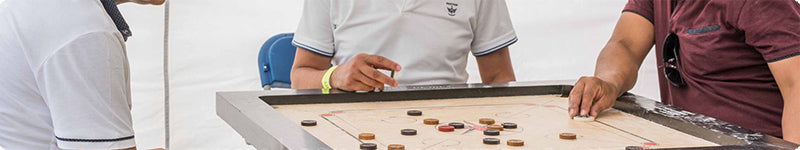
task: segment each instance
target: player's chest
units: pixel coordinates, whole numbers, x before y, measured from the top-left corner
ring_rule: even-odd
[[[746,51],[752,51],[745,42],[744,36],[744,32],[739,29],[735,26],[735,19],[739,14],[734,7],[730,2],[720,1],[680,1],[675,7],[667,18],[667,34],[675,34],[678,36],[681,56],[685,56],[687,61],[694,60],[717,60],[717,62],[726,62],[718,59],[731,59],[742,56],[730,57],[722,57],[722,56],[745,55],[751,55]],[[663,42],[658,45],[662,46]]]
[[[738,37],[741,31],[736,27],[742,5],[740,1],[716,1],[712,0],[700,1],[691,1],[683,0],[672,6],[665,8],[668,13],[664,14],[667,19],[666,21],[669,32],[677,34],[681,37],[693,42],[736,41],[740,40]]]
[[[763,57],[750,45],[745,41],[745,31],[738,28],[737,21],[739,14],[740,16],[741,3],[736,1],[691,1],[685,0],[678,3],[670,16],[667,17],[668,22],[667,28],[669,33],[677,35],[679,40],[679,48],[680,63],[686,73],[690,76],[701,76],[705,78],[729,77],[731,73],[740,73],[744,68],[764,65]],[[664,43],[656,43],[661,47]]]

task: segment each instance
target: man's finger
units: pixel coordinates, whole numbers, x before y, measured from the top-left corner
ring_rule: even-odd
[[[365,84],[361,82],[356,81],[350,85],[349,88],[354,91],[373,91],[374,89],[374,88]]]
[[[584,83],[579,80],[575,85],[571,91],[569,97],[569,114],[570,118],[574,117],[574,116],[578,115],[578,111],[580,110],[581,97],[583,93],[584,85]]]
[[[355,77],[357,81],[361,82],[366,85],[373,87],[373,88],[384,89],[384,84],[381,83],[375,80],[368,77],[361,73],[360,73]]]
[[[593,106],[592,107],[589,115],[595,117],[596,119],[600,112],[601,112],[611,107],[612,104],[613,106],[613,102],[610,100],[614,100],[607,97],[603,97]]]
[[[367,64],[372,66],[376,68],[395,71],[400,71],[401,68],[399,64],[382,56],[372,55],[367,55],[365,61]]]
[[[386,75],[379,71],[374,68],[367,66],[362,66],[358,68],[361,73],[365,76],[383,84],[389,84],[387,85],[397,86],[397,84],[396,80]]]
[[[589,112],[597,95],[596,96],[596,91],[598,91],[594,88],[597,86],[589,84],[591,85],[585,85],[584,90],[582,94],[581,98],[580,115],[583,116],[589,115]]]

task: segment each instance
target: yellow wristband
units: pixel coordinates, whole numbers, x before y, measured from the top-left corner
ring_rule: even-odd
[[[333,66],[328,69],[322,78],[321,82],[324,90],[327,90],[332,88],[331,84],[330,83],[330,79],[333,72],[338,66],[337,64],[337,66]]]

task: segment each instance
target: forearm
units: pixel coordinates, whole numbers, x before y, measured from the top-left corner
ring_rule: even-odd
[[[291,87],[294,89],[321,89],[322,87],[321,79],[330,67],[331,58],[326,56],[319,55],[304,49],[298,48],[296,50],[294,64],[293,62],[291,73]]]
[[[294,89],[321,89],[322,87],[321,80],[327,70],[328,69],[319,69],[311,67],[296,67],[292,69],[291,76],[291,87]]]
[[[618,41],[612,41],[607,44],[598,57],[597,64],[596,62],[595,76],[605,81],[610,83],[621,92],[624,92],[632,89],[637,80],[639,68],[644,58],[643,56],[638,56],[630,51],[633,51],[623,43]]]
[[[598,57],[595,70],[595,77],[609,83],[621,93],[628,91],[634,86],[638,76],[638,71],[640,66],[654,44],[654,40],[653,25],[645,18],[636,14],[628,12],[624,12],[621,17],[616,26],[613,34],[609,41],[603,49]]]

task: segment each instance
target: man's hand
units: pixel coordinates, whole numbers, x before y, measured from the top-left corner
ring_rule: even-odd
[[[595,117],[601,112],[613,106],[620,94],[620,90],[617,86],[596,77],[588,77],[584,76],[579,79],[573,88],[569,95],[569,116],[571,118],[577,115],[585,116],[589,115]]]
[[[600,53],[596,65],[594,76],[590,77],[581,77],[572,89],[569,99],[569,116],[573,117],[577,115],[585,116],[587,115],[595,117],[601,112],[613,106],[616,100],[622,92],[630,90],[636,82],[638,74],[638,70],[647,54],[654,45],[654,28],[652,23],[642,16],[631,12],[623,12],[609,41]]]
[[[332,74],[330,80],[332,87],[348,91],[373,91],[375,88],[380,89],[384,89],[384,84],[394,86],[398,85],[397,81],[377,70],[378,69],[382,69],[396,71],[400,71],[401,67],[396,63],[384,57],[375,55],[368,55],[363,53],[356,56],[346,63],[337,67]]]

